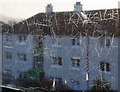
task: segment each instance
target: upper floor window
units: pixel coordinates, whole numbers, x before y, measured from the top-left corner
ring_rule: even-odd
[[[56,65],[61,66],[62,64],[62,58],[60,57],[52,57],[52,61],[53,65]]]
[[[71,58],[71,63],[72,67],[77,68],[81,67],[80,66],[80,59],[78,58]]]
[[[25,41],[24,42],[26,41],[26,36],[24,35],[19,35],[19,42]]]
[[[12,40],[12,35],[11,34],[7,34],[6,36],[6,40],[7,42],[11,42]]]
[[[106,47],[109,48],[110,46],[110,38],[108,36],[105,40]]]
[[[101,37],[100,40],[100,44],[103,48],[104,46],[108,48],[109,48],[111,43],[111,38],[109,37]]]
[[[18,53],[18,57],[20,61],[27,61],[27,55],[23,53]]]
[[[109,72],[110,70],[110,63],[106,62],[100,62],[100,67],[101,71],[105,71]]]
[[[62,45],[62,38],[60,37],[53,37],[52,40],[52,44],[55,45]]]
[[[5,75],[6,73],[6,76],[10,77],[12,72],[10,69],[5,69],[4,72]]]
[[[72,46],[80,46],[81,42],[82,41],[78,38],[72,38]]]
[[[7,51],[6,53],[5,51],[6,57],[6,59],[12,59],[12,53]]]

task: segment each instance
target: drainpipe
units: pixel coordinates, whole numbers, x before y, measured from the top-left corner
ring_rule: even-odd
[[[87,90],[89,90],[89,36],[87,34],[87,67],[86,72],[87,78],[86,82],[87,80]]]

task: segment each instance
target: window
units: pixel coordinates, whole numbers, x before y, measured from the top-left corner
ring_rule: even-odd
[[[104,37],[101,37],[100,40],[100,46],[103,47],[104,45]]]
[[[19,42],[22,42],[22,36],[20,34],[19,38]]]
[[[5,52],[6,54],[6,58],[8,59],[12,59],[12,53],[10,52]]]
[[[107,37],[106,40],[106,47],[109,48],[110,46],[110,38]]]
[[[62,38],[60,37],[53,37],[52,42],[53,45],[62,45]]]
[[[82,41],[78,38],[72,38],[72,45],[75,46],[80,46],[81,42]]]
[[[62,78],[53,78],[52,76],[52,80],[55,80],[55,83],[62,84]]]
[[[80,88],[80,82],[79,81],[71,80],[71,84],[72,88],[77,90],[78,89]]]
[[[10,69],[5,69],[4,73],[8,76],[5,77],[10,77],[12,72],[11,71]]]
[[[105,71],[109,72],[110,70],[110,63],[106,62],[100,62],[100,67],[101,71]]]
[[[106,63],[106,71],[110,71],[110,64],[108,63]]]
[[[25,41],[24,42],[26,41],[26,36],[24,35],[19,35],[19,42]]]
[[[24,34],[23,39],[25,42],[26,40],[26,36]]]
[[[62,84],[62,78],[57,78],[57,83]]]
[[[100,40],[100,46],[102,47],[106,46],[105,47],[109,48],[111,43],[110,44],[110,40],[111,42],[110,37],[105,37],[107,38],[101,37]]]
[[[8,34],[6,36],[6,40],[7,42],[11,42],[12,40],[12,35]]]
[[[56,58],[58,57],[52,57],[53,65],[57,65],[60,66],[62,65],[62,58],[60,57]]]
[[[104,70],[104,62],[100,62],[100,68],[103,72]]]
[[[26,54],[22,53],[23,54],[19,53],[18,52],[18,56],[19,60],[23,61],[27,61],[26,56]]]
[[[71,58],[71,63],[72,67],[79,68],[80,66],[80,59],[78,58]]]

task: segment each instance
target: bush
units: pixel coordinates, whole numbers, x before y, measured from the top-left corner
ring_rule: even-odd
[[[99,79],[94,81],[94,85],[91,89],[92,91],[91,92],[101,91],[104,92],[102,91],[107,92],[110,90],[110,86],[107,84],[109,83],[104,80],[101,80]]]
[[[29,80],[36,81],[40,81],[40,79],[42,79],[44,77],[45,73],[40,71],[35,68],[33,68],[31,69],[26,72],[25,73],[25,78]]]

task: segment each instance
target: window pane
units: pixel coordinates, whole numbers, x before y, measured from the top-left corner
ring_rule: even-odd
[[[55,57],[53,57],[53,64],[56,65],[57,65],[57,58]]]
[[[103,72],[104,70],[104,62],[100,62],[100,68]]]
[[[103,47],[104,45],[104,41],[105,43],[104,37],[101,37],[100,40],[100,46]]]
[[[78,47],[80,45],[80,41],[78,37],[76,40],[77,42]]]
[[[72,45],[75,45],[75,39],[72,39]]]
[[[62,43],[62,38],[58,38],[58,44],[61,45]]]
[[[62,58],[59,57],[59,63],[58,61],[59,65],[62,65]]]
[[[24,54],[24,61],[26,61],[26,54]]]
[[[80,60],[78,59],[72,58],[71,61],[71,66],[78,68],[80,65]]]
[[[19,38],[19,42],[23,41],[22,40],[22,36],[20,34]]]
[[[24,36],[24,41],[26,41],[26,36]]]
[[[110,71],[110,64],[108,63],[106,63],[106,71]]]
[[[106,38],[106,47],[109,48],[110,46],[110,38]]]
[[[54,37],[52,40],[52,44],[56,44],[56,39]]]
[[[78,58],[77,63],[77,67],[81,66],[80,65],[80,62]]]

